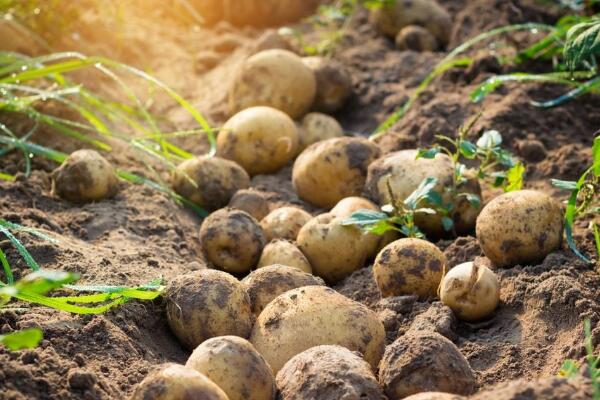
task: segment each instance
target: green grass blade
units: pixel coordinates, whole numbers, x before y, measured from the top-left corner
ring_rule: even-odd
[[[0,172],[0,180],[4,180],[5,181],[11,182],[15,181],[16,177],[16,176],[9,174]]]
[[[41,330],[37,328],[30,328],[2,335],[0,335],[0,344],[3,345],[12,351],[20,350],[25,349],[31,349],[37,347],[43,338],[43,335]]]
[[[477,103],[483,100],[488,95],[507,82],[541,82],[568,85],[577,85],[578,83],[565,78],[563,74],[552,73],[548,74],[513,73],[511,74],[494,76],[489,78],[475,89],[470,95],[472,101]]]
[[[5,227],[0,225],[0,233],[7,237],[15,247],[21,256],[30,268],[35,271],[38,271],[40,268],[38,264],[31,255],[22,243]]]
[[[4,252],[0,248],[0,264],[1,262],[6,277],[7,283],[7,284],[12,285],[14,282],[14,277],[9,263]]]
[[[545,108],[551,108],[562,104],[586,93],[593,91],[597,88],[600,88],[600,76],[595,78],[581,84],[576,88],[570,91],[563,95],[551,100],[543,102],[539,102],[533,101],[532,104],[538,107]]]

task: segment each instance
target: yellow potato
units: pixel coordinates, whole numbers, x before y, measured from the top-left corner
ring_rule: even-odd
[[[312,215],[305,211],[297,207],[288,206],[275,209],[269,213],[266,217],[261,220],[260,224],[265,234],[267,241],[270,241],[274,239],[280,239],[295,240],[299,231],[312,217]]]
[[[426,29],[417,25],[410,25],[401,29],[396,36],[395,40],[396,46],[399,50],[411,50],[419,52],[427,51],[432,52],[438,50],[438,43],[435,37]]]
[[[295,268],[310,274],[312,273],[312,268],[307,258],[296,245],[289,241],[280,239],[269,242],[264,248],[258,263],[257,268],[261,268],[276,264],[280,264]]]
[[[313,112],[306,115],[302,120],[299,127],[299,137],[300,141],[299,150],[301,151],[310,145],[317,142],[336,137],[340,137],[344,135],[342,127],[333,117],[319,113]]]
[[[340,110],[344,105],[352,93],[353,86],[350,74],[344,66],[344,65],[334,59],[315,56],[313,57],[305,57],[301,60],[314,72],[316,79],[316,96],[313,105],[314,110],[327,113],[333,113]]]
[[[231,208],[239,209],[248,213],[258,221],[262,220],[270,211],[269,203],[262,192],[251,189],[243,189],[235,193],[231,199],[228,206]]]

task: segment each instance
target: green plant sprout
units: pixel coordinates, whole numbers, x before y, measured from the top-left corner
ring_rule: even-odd
[[[592,389],[592,396],[593,400],[600,400],[600,358],[594,355],[593,337],[592,336],[590,320],[584,320],[584,343],[586,351],[586,355],[587,373],[591,381]],[[564,361],[558,374],[560,376],[568,378],[575,378],[582,375],[582,372],[579,367],[577,361],[569,359]]]

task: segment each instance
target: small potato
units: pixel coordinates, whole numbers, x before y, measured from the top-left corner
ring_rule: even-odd
[[[258,316],[269,303],[281,294],[293,289],[305,286],[321,285],[325,285],[322,279],[288,266],[275,264],[258,269],[252,272],[242,280],[242,284],[249,296],[251,303],[253,313]]]
[[[174,171],[172,175],[172,184],[174,191],[209,211],[213,211],[226,206],[234,194],[239,190],[248,188],[250,184],[250,177],[242,167],[232,161],[217,157],[201,156],[182,162]]]
[[[379,381],[390,400],[402,399],[413,394],[430,391],[438,391],[462,395],[469,395],[473,393],[478,385],[475,375],[468,362],[452,342],[439,334],[430,332],[410,332],[400,337],[387,347],[379,367]]]
[[[437,392],[423,392],[418,394],[412,395],[404,398],[404,400],[467,400],[466,397],[449,393]]]
[[[63,164],[52,173],[52,194],[74,203],[83,203],[102,200],[115,196],[118,191],[118,179],[114,168],[108,161],[97,152],[93,150],[78,150],[70,154]]]
[[[243,189],[235,193],[231,199],[228,206],[231,208],[239,209],[248,213],[258,221],[262,220],[270,211],[269,203],[265,197],[261,192],[251,189]]]
[[[278,208],[270,212],[266,217],[261,220],[260,224],[265,234],[267,241],[270,241],[274,239],[279,239],[296,240],[299,231],[312,217],[312,215],[305,211],[297,207],[290,207],[292,206]]]
[[[305,57],[301,60],[314,72],[316,79],[316,96],[313,105],[313,110],[328,113],[333,113],[340,110],[344,105],[352,93],[353,88],[350,74],[343,64],[333,59],[315,56],[313,57]]]
[[[219,400],[230,400],[224,391],[212,381],[204,375],[192,369],[176,364],[169,363],[161,366],[156,370],[148,375],[136,388],[130,400],[177,400],[192,399]]]
[[[423,299],[435,297],[447,264],[446,256],[437,246],[425,240],[413,238],[404,238],[391,243],[380,252],[375,261],[373,268],[373,274],[383,297],[406,295],[416,295]]]
[[[266,242],[264,234],[258,222],[246,212],[239,210],[227,208],[216,211],[209,216],[203,221],[200,231],[200,240],[205,256],[215,267],[234,274],[241,274],[249,272],[257,263]]]
[[[218,336],[234,335],[246,338],[248,337],[254,321],[249,298],[241,283],[234,277],[224,272],[210,269],[203,269],[176,277],[168,286],[165,295],[167,302],[166,309],[169,326],[175,335],[184,346],[191,350],[207,339]]]
[[[274,173],[287,164],[297,153],[299,142],[298,132],[294,121],[282,112],[270,107],[251,107],[236,114],[225,123],[217,138],[217,154],[222,157],[237,162],[251,175]]]
[[[369,164],[379,156],[380,150],[375,144],[364,138],[352,137],[340,137],[314,143],[303,151],[295,161],[292,174],[292,180],[295,190],[302,199],[320,207],[327,208],[333,207],[337,202],[346,197],[358,195],[362,193]]]
[[[306,115],[302,120],[299,127],[299,133],[300,143],[299,147],[300,151],[304,150],[305,148],[314,143],[336,137],[340,137],[344,135],[343,129],[334,117],[319,113],[313,112]]]
[[[252,51],[252,55],[266,50],[278,49],[283,50],[293,51],[290,43],[281,35],[275,30],[267,30],[257,39],[254,45]]]
[[[216,384],[226,393],[230,400],[274,400],[276,393],[275,380],[271,369],[265,360],[247,340],[236,336],[222,336],[207,340],[198,346],[187,360],[186,367],[197,371],[206,376]]]
[[[268,304],[258,318],[251,335],[250,341],[269,363],[275,374],[294,356],[312,347],[325,344],[336,344],[361,353],[372,368],[376,369],[385,347],[385,333],[384,326],[375,313],[362,304],[349,299],[330,288],[322,286],[307,286],[287,291]]]
[[[410,25],[401,29],[399,33],[397,34],[395,39],[396,47],[400,50],[410,50],[420,52],[428,51],[431,52],[438,50],[438,44],[436,38],[426,29],[417,25]]]
[[[496,267],[509,267],[518,264],[527,264],[540,261],[547,255],[561,246],[563,235],[563,217],[561,205],[545,193],[529,190],[522,190],[506,193],[497,197],[486,205],[477,219],[476,231],[479,242],[483,251]]]
[[[475,321],[486,317],[495,310],[499,302],[500,288],[498,279],[494,273],[489,268],[480,265],[476,265],[472,262],[467,262],[454,267],[446,275],[442,281],[440,289],[440,298],[443,303],[452,309],[459,319],[470,321]]]
[[[231,114],[233,114],[250,107],[261,106],[268,106],[282,111],[294,119],[299,118],[308,112],[315,99],[317,84],[314,72],[304,64],[299,56],[287,50],[273,49],[260,52],[250,57],[243,63],[230,88],[228,101]]]
[[[280,400],[336,400],[340,399],[351,400],[386,400],[369,364],[361,358],[359,354],[337,345],[323,345],[311,348],[291,358],[277,374],[277,384]]]
[[[268,243],[264,248],[258,263],[257,268],[261,268],[276,264],[280,264],[295,268],[306,273],[312,274],[312,268],[307,258],[296,245],[289,241],[285,240],[275,240]]]

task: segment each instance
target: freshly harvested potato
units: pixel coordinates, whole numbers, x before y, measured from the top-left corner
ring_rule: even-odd
[[[207,339],[218,336],[234,335],[246,338],[249,336],[254,320],[248,295],[239,281],[234,277],[224,272],[210,269],[203,269],[176,277],[168,286],[166,292],[166,309],[169,326],[175,335],[184,346],[191,350]]]
[[[417,394],[406,397],[404,400],[467,400],[466,397],[449,393],[437,392],[424,392]]]
[[[336,345],[323,345],[313,347],[296,355],[287,362],[277,375],[277,386],[279,390],[279,400],[335,400],[339,399],[354,400],[366,399],[373,400],[386,400],[369,364],[361,358],[359,354],[351,351],[344,347]]]
[[[228,206],[231,208],[239,209],[248,213],[258,221],[262,220],[270,211],[270,206],[264,195],[257,191],[252,189],[243,189],[235,193],[231,199]]]
[[[295,161],[292,174],[292,181],[295,189],[301,198],[319,207],[330,208],[343,198],[361,194],[365,181],[368,166],[379,156],[380,150],[375,144],[364,138],[352,137],[338,137],[315,143],[304,150]]]
[[[267,30],[257,39],[254,45],[252,51],[252,55],[266,50],[277,49],[293,51],[291,44],[287,41],[285,37],[280,34],[277,30]]]
[[[225,207],[236,192],[249,187],[250,183],[250,177],[242,167],[232,161],[217,157],[201,156],[184,161],[175,169],[172,175],[172,184],[174,191],[202,207],[210,211]]]
[[[454,267],[446,275],[443,279],[440,288],[440,298],[443,303],[452,309],[459,319],[470,321],[475,321],[484,318],[494,311],[497,306],[499,301],[500,289],[499,281],[494,272],[485,266],[477,265],[472,262],[467,262]]]
[[[102,200],[113,197],[118,191],[118,181],[115,170],[109,162],[97,152],[93,150],[78,150],[70,154],[63,164],[52,173],[52,194],[74,203],[83,203]]]
[[[231,115],[247,108],[258,106],[268,106],[282,111],[294,119],[300,118],[308,112],[314,101],[316,93],[317,85],[314,72],[302,62],[301,58],[290,51],[278,49],[273,49],[260,52],[250,57],[243,63],[230,88],[228,101]]]
[[[305,286],[321,285],[325,285],[323,280],[308,273],[303,272],[295,268],[284,265],[275,264],[258,269],[252,272],[242,280],[242,284],[249,296],[251,303],[253,313],[258,316],[269,303],[281,294],[293,289]]]
[[[199,236],[203,251],[206,257],[215,267],[234,274],[241,274],[249,272],[257,263],[266,242],[264,234],[258,222],[246,212],[239,210],[227,208],[216,211],[208,216],[202,223]]]
[[[293,120],[284,113],[273,108],[260,106],[246,109],[236,114],[225,123],[217,138],[217,154],[222,157],[237,162],[251,175],[272,173],[284,166],[297,154],[299,140],[297,128]]]
[[[333,59],[315,56],[313,57],[305,57],[301,60],[314,72],[316,79],[316,96],[313,105],[313,110],[328,113],[333,113],[340,110],[344,105],[352,93],[353,86],[350,74],[344,66],[339,62]]]
[[[396,36],[395,40],[396,46],[399,50],[410,50],[420,52],[428,51],[431,52],[438,50],[438,43],[435,37],[426,29],[417,25],[410,25],[401,29]]]
[[[279,239],[296,240],[299,231],[312,217],[312,215],[305,211],[297,207],[290,206],[278,208],[272,211],[264,218],[259,222],[265,234],[267,241],[270,241],[274,239]]]
[[[349,299],[330,288],[322,286],[307,286],[287,291],[268,304],[259,316],[251,334],[250,341],[269,363],[275,374],[294,356],[312,347],[325,344],[336,344],[361,353],[369,364],[376,369],[385,347],[385,333],[384,326],[375,313],[362,304]]]
[[[156,370],[148,375],[136,388],[130,400],[178,400],[193,399],[220,400],[230,400],[224,391],[211,380],[204,375],[194,370],[178,364],[169,363],[161,366]]]
[[[406,295],[417,295],[423,299],[435,297],[446,268],[447,262],[445,255],[437,246],[425,240],[413,238],[405,238],[393,242],[388,245],[380,252],[375,261],[373,268],[374,277],[383,297]]]
[[[390,400],[402,399],[413,394],[430,391],[438,391],[462,395],[470,395],[476,390],[477,383],[474,373],[466,359],[452,342],[439,334],[431,332],[410,332],[400,337],[387,347],[379,367],[379,381]]]
[[[304,116],[299,127],[299,135],[300,143],[299,147],[300,151],[304,150],[305,148],[314,143],[331,138],[343,136],[344,134],[342,127],[333,117],[323,114],[315,112],[311,112]]]
[[[222,336],[207,340],[198,346],[187,360],[186,367],[197,371],[206,376],[216,384],[226,393],[230,400],[274,400],[276,394],[275,379],[271,370],[265,359],[258,353],[252,344],[245,339],[235,336]]]
[[[261,268],[276,264],[280,264],[295,268],[306,273],[312,274],[312,268],[307,258],[296,245],[289,241],[280,239],[269,242],[264,248],[258,263],[257,268]]]

